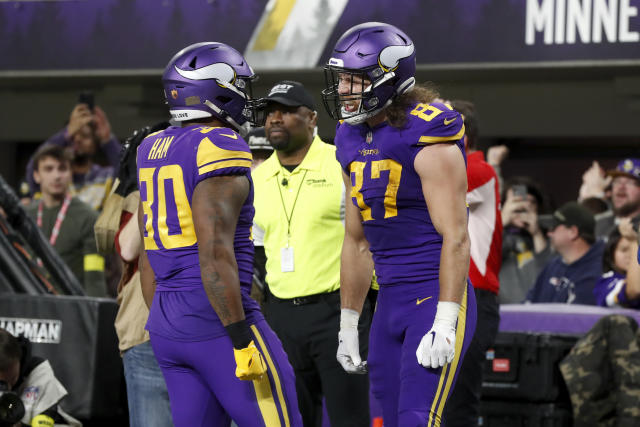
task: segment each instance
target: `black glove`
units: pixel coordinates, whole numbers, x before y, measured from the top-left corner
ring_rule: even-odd
[[[149,134],[166,129],[170,124],[167,122],[162,122],[151,126],[147,126],[139,129],[126,139],[123,145],[120,157],[120,165],[118,178],[120,182],[114,193],[125,197],[132,192],[138,189],[137,180],[136,151],[139,145]]]

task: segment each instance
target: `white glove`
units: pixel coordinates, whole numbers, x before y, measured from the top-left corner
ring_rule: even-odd
[[[354,374],[363,374],[367,372],[367,362],[361,360],[359,352],[359,344],[358,323],[359,315],[355,310],[347,309],[342,309],[341,313],[339,337],[339,343],[336,356],[338,361],[346,372]]]
[[[435,369],[453,361],[455,354],[455,349],[456,331],[455,327],[460,305],[453,302],[438,302],[436,316],[432,327],[422,339],[417,349],[416,354],[418,363],[427,368],[431,368]]]

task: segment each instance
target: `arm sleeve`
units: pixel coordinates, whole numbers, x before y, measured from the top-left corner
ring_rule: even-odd
[[[425,146],[440,143],[457,143],[464,137],[465,131],[463,119],[461,115],[449,106],[441,103],[433,103],[429,104],[418,104],[409,114],[418,133],[413,133],[408,137],[412,138],[410,144],[409,161],[413,164],[416,156]]]
[[[225,128],[218,134],[214,133],[201,139],[198,145],[196,157],[196,161],[197,173],[195,181],[195,185],[205,179],[216,176],[233,175],[249,175],[252,162],[252,157],[248,145],[234,132],[230,129]]]
[[[49,144],[56,145],[64,147],[70,144],[70,142],[67,138],[66,132],[66,128],[53,135],[38,147],[36,151],[42,147]],[[26,169],[26,180],[28,184],[32,195],[38,191],[39,191],[39,185],[35,183],[33,176],[34,165],[33,164],[33,157],[32,155],[28,162]]]

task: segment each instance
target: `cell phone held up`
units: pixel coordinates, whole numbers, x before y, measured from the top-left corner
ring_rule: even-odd
[[[95,111],[94,110],[95,103],[94,99],[94,95],[93,93],[88,91],[84,91],[79,94],[78,99],[78,103],[82,104],[86,104],[91,112]]]
[[[511,188],[514,196],[526,200],[527,196],[527,188],[526,186],[521,184],[516,184],[518,185],[513,185]]]

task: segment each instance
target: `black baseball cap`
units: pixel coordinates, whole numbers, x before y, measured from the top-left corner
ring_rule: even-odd
[[[315,104],[312,96],[301,83],[296,81],[284,80],[273,86],[266,97],[261,100],[262,102],[267,103],[273,102],[292,107],[304,106],[315,112]]]
[[[576,226],[579,232],[579,235],[587,240],[592,241],[595,235],[595,221],[593,213],[587,208],[577,202],[568,202],[554,212],[551,219],[552,229],[559,225],[572,226]]]

